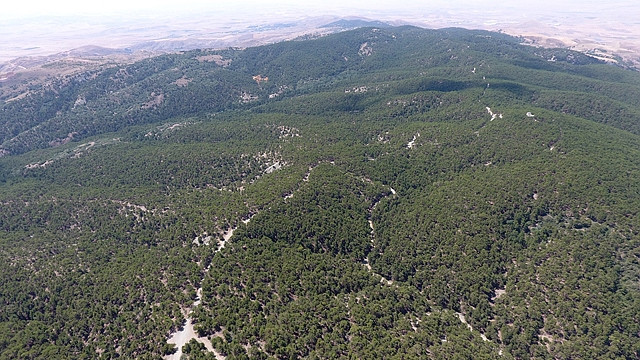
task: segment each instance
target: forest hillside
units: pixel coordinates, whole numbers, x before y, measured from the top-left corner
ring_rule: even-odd
[[[504,34],[455,28],[431,30],[409,27],[368,27],[326,36],[245,49],[199,50],[155,57],[125,65],[113,65],[2,91],[0,118],[0,359],[159,359],[174,356],[189,359],[331,359],[338,358],[423,359],[631,359],[640,355],[640,74],[570,50],[534,48]],[[188,329],[195,333],[182,348],[175,340]]]

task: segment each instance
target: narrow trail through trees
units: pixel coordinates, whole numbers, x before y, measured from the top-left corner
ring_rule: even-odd
[[[390,194],[385,194],[372,204],[372,205],[369,209],[367,217],[370,229],[372,250],[373,252],[376,248],[375,239],[375,229],[372,216],[373,211],[382,200],[390,196],[397,196],[395,190],[389,186]],[[364,265],[370,273],[381,278],[381,282],[388,285],[393,285],[393,280],[387,278],[382,275],[377,273],[373,271],[369,261],[369,257],[368,256],[364,258],[363,263]],[[371,182],[368,178],[364,180]]]
[[[180,360],[183,353],[182,351],[182,347],[193,339],[205,345],[206,349],[211,352],[214,352],[218,360],[226,359],[225,357],[215,351],[209,338],[207,337],[200,337],[194,329],[192,318],[193,309],[201,304],[202,296],[202,285],[196,292],[197,295],[195,300],[191,307],[187,309],[184,313],[186,320],[185,324],[182,329],[171,334],[170,338],[167,341],[167,343],[176,345],[177,349],[175,353],[164,357],[165,360]],[[222,236],[222,240],[219,241],[217,248],[214,252],[219,252],[225,247],[227,242],[229,241],[238,227],[236,226],[226,231]],[[254,214],[247,218],[241,221],[246,224],[256,215]],[[205,274],[209,272],[210,264],[205,270]],[[201,282],[204,280],[204,274]]]

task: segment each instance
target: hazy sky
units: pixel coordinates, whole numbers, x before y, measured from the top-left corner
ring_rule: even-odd
[[[502,7],[519,8],[531,11],[547,11],[575,9],[582,12],[619,11],[626,14],[625,6],[637,4],[636,0],[546,0],[528,1],[518,0],[514,1],[494,0],[402,0],[386,1],[364,0],[329,0],[315,1],[293,0],[245,0],[241,1],[171,0],[117,0],[97,1],[75,0],[20,0],[8,1],[0,7],[0,19],[12,19],[46,15],[102,15],[116,12],[142,16],[152,13],[183,12],[201,10],[232,9],[236,11],[249,11],[274,7],[302,11],[323,11],[329,14],[333,11],[348,9],[365,11],[378,10],[399,11],[416,9],[441,8],[461,8],[495,10]]]
[[[97,2],[82,0],[23,0],[21,1],[11,1],[2,6],[3,10],[0,16],[6,18],[23,18],[28,16],[55,15],[93,15],[126,11],[131,14],[142,15],[149,12],[157,13],[174,12],[186,12],[204,9],[209,10],[228,9],[252,11],[257,8],[280,7],[287,7],[299,10],[324,8],[328,10],[337,7],[342,8],[346,7],[366,9],[371,8],[380,9],[389,7],[393,2],[386,1],[362,0],[341,1],[337,0],[324,0],[320,2],[297,0],[273,0],[269,1],[259,0],[227,1],[185,0],[180,1],[170,0],[108,0],[104,2]],[[400,0],[393,3],[413,7],[425,2],[408,0]],[[431,3],[443,2],[437,0]]]

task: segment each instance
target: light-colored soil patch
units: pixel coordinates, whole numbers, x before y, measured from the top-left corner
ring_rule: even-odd
[[[155,92],[151,92],[151,99],[147,102],[142,105],[142,109],[147,109],[154,108],[160,105],[164,102],[164,94],[162,93],[156,94]]]
[[[257,82],[258,86],[259,85],[263,82],[268,82],[269,80],[270,79],[266,76],[263,76],[259,74],[252,77],[253,80]]]
[[[30,91],[26,91],[26,92],[20,94],[16,96],[5,101],[7,103],[11,102],[12,101],[16,101],[24,98],[30,94],[31,93]]]
[[[217,359],[223,359],[213,348],[211,341],[206,337],[199,337],[195,331],[191,318],[187,318],[187,321],[182,330],[176,333],[167,341],[170,344],[175,344],[178,350],[173,354],[165,357],[166,360],[180,360],[183,354],[182,349],[183,346],[193,339],[195,339],[199,342],[205,345],[206,349],[211,352],[215,353]],[[199,299],[198,302],[199,305]]]
[[[232,61],[231,59],[225,59],[220,55],[203,55],[205,56],[200,56],[195,58],[200,62],[213,62],[217,64],[218,65],[225,67],[229,65]]]
[[[187,78],[183,76],[182,78],[176,80],[173,84],[177,85],[179,87],[186,87],[189,83],[193,81],[193,79]]]
[[[240,102],[245,103],[246,103],[257,100],[259,97],[250,93],[242,91],[240,97]]]
[[[279,162],[277,162],[267,168],[264,172],[265,174],[269,174],[273,172],[282,168],[282,164]]]
[[[488,113],[491,117],[491,121],[495,120],[497,118],[503,119],[503,114],[501,113],[494,113],[491,109],[490,107],[486,107],[486,109]]]
[[[59,138],[55,140],[49,142],[49,144],[51,147],[55,147],[57,146],[66,144],[70,142],[78,133],[76,132],[72,132],[68,134],[66,138]]]
[[[496,289],[495,291],[495,295],[492,299],[492,301],[494,301],[498,299],[504,295],[506,294],[506,289]]]
[[[471,332],[473,332],[473,327],[467,322],[465,317],[464,314],[457,312],[456,313],[456,314],[461,322],[466,325]],[[489,341],[485,334],[481,333],[480,332],[480,336],[483,340],[484,341]]]
[[[25,166],[26,169],[32,169],[40,167],[44,168],[49,165],[58,160],[65,158],[78,158],[85,154],[88,150],[94,147],[99,146],[103,146],[108,145],[119,142],[121,138],[116,138],[112,139],[102,139],[86,143],[79,145],[72,149],[68,149],[61,152],[55,155],[54,157],[41,162],[32,163]],[[0,156],[1,158],[3,153],[0,149]]]
[[[368,42],[364,42],[366,43],[361,44],[359,49],[358,54],[361,56],[371,56],[373,52],[371,47]]]
[[[415,143],[418,137],[420,137],[420,133],[416,133],[418,134],[414,135],[412,140],[407,143],[407,148],[412,149],[414,146],[415,148]]]

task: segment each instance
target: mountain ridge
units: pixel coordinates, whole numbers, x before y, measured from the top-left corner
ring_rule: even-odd
[[[578,63],[598,63],[599,61],[579,53],[559,49],[555,50],[535,50],[524,47],[520,48],[524,50],[525,48],[526,52],[535,54],[536,57],[541,57],[544,59],[538,59],[531,57],[528,64],[521,64],[525,67],[538,67],[542,69],[546,68],[551,69],[558,67],[548,62],[552,59],[559,63],[563,62]],[[477,36],[494,36],[501,37],[504,39],[509,39],[510,45],[508,46],[516,47],[515,39],[505,35],[494,34],[492,35],[485,35],[489,32],[480,32],[476,34],[486,34],[484,35],[474,35]],[[82,94],[73,95],[69,94],[68,96],[72,96],[74,98],[67,100],[66,104],[62,105],[68,109],[72,107],[70,103],[71,101],[75,102],[78,101]],[[274,71],[269,69],[262,69],[254,67],[248,70],[252,72],[251,76],[256,75],[262,72],[269,71]],[[463,31],[456,29],[444,29],[440,30],[437,30],[445,34],[450,33],[455,34],[456,32]],[[7,151],[11,152],[11,150],[7,149],[8,144],[7,143],[8,138],[4,136],[2,140],[4,149],[3,153],[6,153]],[[177,59],[185,56],[177,54],[178,55],[167,55],[163,56],[168,60],[173,58]],[[295,85],[289,81],[279,85],[284,86],[290,89]],[[408,27],[397,29],[404,29],[408,31],[413,31],[420,32],[419,28]],[[333,52],[333,57],[340,56],[340,55],[336,53],[334,49],[326,49],[325,51],[329,52]],[[318,69],[322,69],[322,64],[318,62],[317,66],[315,65],[309,65]],[[361,55],[351,54],[351,59],[357,58],[361,58]],[[8,106],[15,106],[17,102],[8,103],[10,104],[5,103],[5,108]],[[19,132],[13,136],[18,136],[10,141],[15,141],[21,136]],[[249,54],[255,50],[252,49],[259,49],[257,48],[249,48],[246,53]],[[212,54],[224,54],[224,51],[213,51]],[[277,49],[282,45],[276,44],[269,48]],[[67,131],[62,138],[66,137],[73,131]],[[286,43],[286,46],[295,46],[295,42],[293,43]],[[322,60],[316,60],[319,61],[324,61],[329,60],[324,57],[320,58],[317,59],[324,59]],[[366,46],[362,49],[359,49],[358,52],[365,51],[367,47]],[[424,33],[430,33],[431,30],[424,30]],[[230,67],[224,69],[233,69],[233,62]],[[348,53],[347,49],[343,49],[346,55]],[[251,74],[243,74],[245,78]],[[54,94],[52,95],[59,98],[60,95]],[[319,72],[315,76],[322,76]],[[387,56],[393,56],[390,52]],[[83,81],[80,75],[79,81]],[[345,61],[345,66],[347,65],[348,61]],[[442,51],[449,51],[443,48]],[[56,121],[53,118],[49,121]],[[54,141],[56,139],[50,139],[50,141]],[[320,43],[322,42],[322,39],[319,39]],[[106,71],[115,71],[107,69]],[[364,45],[364,42],[359,44]],[[470,34],[474,34],[471,31]],[[547,61],[544,61],[545,57]],[[127,111],[133,111],[131,109]],[[79,80],[74,80],[77,82]],[[347,56],[343,54],[343,56]],[[8,128],[11,126],[7,126]],[[272,77],[273,80],[273,74]]]

